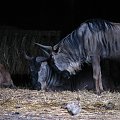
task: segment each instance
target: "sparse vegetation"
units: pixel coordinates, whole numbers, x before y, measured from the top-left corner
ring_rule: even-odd
[[[53,92],[49,92],[32,90],[22,89],[0,89],[0,119],[8,119],[12,120],[13,118],[23,120],[41,120],[39,119],[47,120],[51,119],[52,120],[60,119],[61,120],[65,119],[66,120],[70,120],[75,119],[75,120],[79,119],[86,120],[101,120],[99,119],[108,120],[119,120],[120,116],[120,93],[114,92],[112,93],[108,91],[103,93],[99,96],[93,93],[93,91],[85,91],[87,90],[82,91],[70,92],[71,91]],[[62,107],[65,104],[72,101],[79,101],[79,103],[81,107],[81,111],[79,115],[75,116],[71,116],[67,111],[67,110]]]

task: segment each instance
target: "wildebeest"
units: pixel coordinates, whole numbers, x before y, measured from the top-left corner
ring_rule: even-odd
[[[50,46],[45,46],[38,43],[34,43],[40,46],[47,54],[50,57],[51,61],[51,65],[56,69],[61,72],[65,73],[65,72],[69,73],[68,76],[76,73],[76,71],[78,71],[82,69],[82,67],[81,69],[83,63],[90,63],[92,64],[93,72],[93,77],[95,81],[95,85],[97,94],[100,94],[103,90],[101,70],[100,61],[101,58],[115,58],[119,56],[120,54],[120,25],[119,23],[115,23],[104,20],[98,19],[93,19],[82,23],[80,26],[71,33],[64,38],[57,44],[52,47]]]
[[[33,89],[42,90],[51,90],[55,91],[68,90],[72,91],[77,90],[82,90],[84,89],[91,90],[95,89],[94,83],[92,77],[91,71],[91,67],[87,65],[84,65],[82,72],[81,70],[79,75],[79,72],[78,75],[74,76],[72,76],[69,80],[64,78],[61,73],[56,72],[50,65],[49,63],[50,61],[45,57],[40,56],[34,57],[30,57],[27,55],[25,55],[25,57],[29,62],[30,73],[32,80],[32,87]],[[111,89],[110,84],[108,80],[104,74],[103,85],[105,89],[106,90]],[[87,69],[87,74],[86,72]]]
[[[28,60],[29,64],[30,75],[32,80],[32,87],[33,89],[42,90],[57,90],[64,89],[63,87],[66,85],[63,85],[63,82],[66,82],[62,79],[62,75],[59,74],[52,70],[52,69],[49,65],[46,57],[39,56],[33,57],[28,56],[26,53],[24,54],[26,59]],[[68,88],[66,87],[65,87],[66,89]]]
[[[29,68],[32,81],[32,87],[33,89],[42,90],[56,90],[54,91],[61,90],[67,90],[84,89],[93,89],[94,87],[94,86],[91,81],[89,77],[89,82],[85,82],[88,80],[86,79],[85,81],[84,76],[85,78],[84,74],[82,77],[84,80],[80,85],[79,87],[76,83],[77,82],[81,82],[79,81],[75,81],[76,78],[72,77],[69,81],[64,78],[61,74],[56,72],[49,64],[49,60],[45,57],[39,56],[35,57],[31,57],[25,54],[25,58],[28,60],[29,64]],[[90,77],[88,73],[87,75]],[[73,83],[74,81],[74,85]]]
[[[3,64],[0,64],[0,87],[6,87],[15,88],[15,85],[14,85],[9,72],[6,70]]]

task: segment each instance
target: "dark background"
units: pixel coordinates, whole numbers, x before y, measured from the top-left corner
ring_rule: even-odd
[[[61,38],[64,37],[79,26],[81,23],[89,19],[99,18],[108,20],[114,22],[119,22],[120,24],[120,5],[118,0],[114,1],[110,0],[109,1],[105,0],[104,1],[100,0],[39,0],[38,2],[34,0],[24,0],[24,2],[20,0],[12,1],[6,1],[4,0],[4,2],[0,2],[0,29],[4,28],[2,27],[1,26],[10,26],[9,29],[14,28],[26,30],[33,30],[31,35],[30,33],[30,40],[28,36],[28,38],[29,42],[27,42],[29,45],[31,39],[33,35],[33,31],[36,30],[42,31],[45,30],[52,30],[56,30],[61,31]],[[119,70],[113,65],[113,66],[106,69],[113,68],[111,69],[110,70],[110,76],[114,81],[114,79],[119,80]],[[5,35],[2,33],[2,37],[0,36],[2,40],[5,40],[3,39],[2,38],[6,35],[11,44],[13,40],[17,40],[16,37],[12,37],[6,31]],[[20,81],[18,79],[22,80],[26,77],[18,74],[14,79],[16,79],[16,81]],[[15,47],[20,45],[15,41],[17,45],[15,43]],[[20,34],[19,40],[23,40]],[[115,63],[118,67],[118,69],[120,65],[117,63]],[[114,70],[114,74],[111,74]],[[117,85],[118,83],[119,82],[114,83]],[[27,83],[29,82],[25,81],[23,81]],[[87,70],[84,72],[87,73]],[[1,42],[2,43],[5,41]],[[118,75],[115,74],[117,73]]]
[[[27,2],[17,1],[12,3],[8,1],[0,4],[0,25],[7,25],[16,27],[21,29],[38,30],[58,30],[62,31],[63,35],[63,36],[67,34],[73,30],[80,25],[80,23],[85,21],[89,19],[96,18],[100,18],[115,22],[120,22],[120,6],[119,2],[108,0],[110,1],[86,0],[41,0],[37,2],[35,0],[33,1],[25,1]]]

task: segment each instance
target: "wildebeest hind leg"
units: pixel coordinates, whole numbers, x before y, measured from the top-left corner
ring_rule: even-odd
[[[99,75],[99,83],[100,91],[103,92],[103,88],[102,79],[101,75],[102,77],[101,73],[101,69]]]
[[[95,86],[97,94],[99,94],[103,91],[103,87],[102,82],[101,73],[100,60],[100,56],[92,56],[91,59],[92,57],[92,61],[93,73],[93,77],[95,81]]]

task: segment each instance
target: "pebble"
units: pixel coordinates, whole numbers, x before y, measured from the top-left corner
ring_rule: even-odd
[[[67,105],[65,107],[71,115],[76,115],[80,113],[81,109],[78,101],[77,102],[73,102],[67,103]]]

